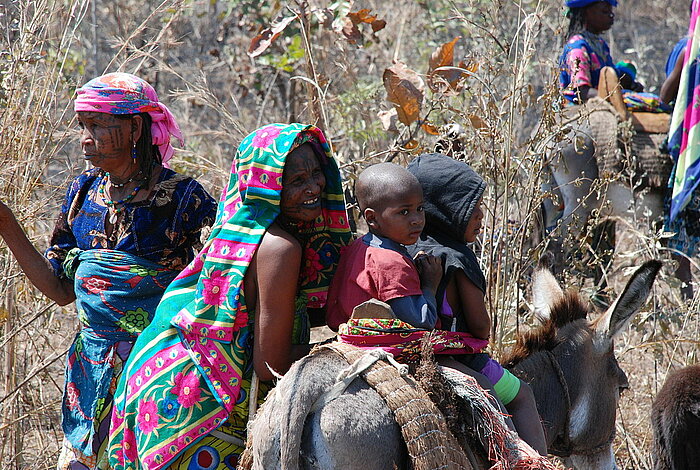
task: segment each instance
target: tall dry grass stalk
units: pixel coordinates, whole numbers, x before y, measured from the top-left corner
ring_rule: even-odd
[[[67,122],[66,108],[73,86],[65,74],[75,30],[84,18],[88,5],[86,1],[62,2],[21,0],[5,4],[2,12],[3,32],[0,47],[3,60],[0,64],[0,168],[0,193],[3,201],[13,208],[18,219],[32,240],[39,246],[46,245],[46,234],[51,226],[53,205],[46,202],[55,200],[73,166],[59,156],[67,141],[66,126]],[[60,367],[69,339],[54,336],[60,328],[46,299],[35,291],[22,275],[8,250],[4,247],[0,252],[0,289],[3,299],[0,315],[2,323],[2,378],[0,402],[0,466],[6,468],[45,467],[55,456],[61,433],[56,419],[60,395]]]

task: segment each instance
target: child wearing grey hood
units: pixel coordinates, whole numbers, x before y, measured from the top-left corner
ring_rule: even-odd
[[[444,259],[444,274],[436,295],[442,328],[469,333],[477,338],[488,339],[491,322],[485,303],[486,281],[475,254],[468,244],[475,242],[481,230],[483,217],[482,198],[487,183],[468,165],[441,154],[422,154],[408,165],[408,170],[420,181],[424,194],[425,227],[417,243],[408,248],[412,255],[422,252]],[[486,353],[454,356],[455,361],[465,366],[460,370],[472,376],[474,371],[486,377],[492,385],[493,392],[511,414],[514,425],[521,438],[542,455],[547,455],[545,438],[531,388],[504,368]]]

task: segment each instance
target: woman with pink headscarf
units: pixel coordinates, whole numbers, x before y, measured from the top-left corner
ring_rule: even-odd
[[[0,233],[30,281],[48,297],[63,306],[75,300],[80,328],[67,355],[64,395],[62,405],[62,422],[65,438],[58,465],[59,469],[108,469],[105,450],[115,388],[124,363],[138,335],[150,322],[166,287],[193,258],[201,247],[200,236],[202,228],[213,224],[217,204],[197,181],[168,169],[168,162],[174,153],[170,136],[182,141],[181,132],[170,110],[159,101],[155,90],[144,80],[128,73],[111,73],[91,80],[78,90],[75,104],[83,156],[94,167],[77,176],[69,186],[47,250],[42,254],[31,243],[10,209],[0,201]]]

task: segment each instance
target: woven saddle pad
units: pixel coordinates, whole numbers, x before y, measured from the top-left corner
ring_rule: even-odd
[[[619,116],[611,105],[599,99],[592,99],[591,111],[588,117],[590,123],[591,135],[596,145],[596,160],[601,177],[614,177],[621,176],[623,180],[631,180],[634,185],[639,185],[640,189],[645,187],[660,188],[666,187],[673,165],[672,161],[669,155],[661,150],[667,134],[651,133],[645,133],[626,128],[620,122]]]

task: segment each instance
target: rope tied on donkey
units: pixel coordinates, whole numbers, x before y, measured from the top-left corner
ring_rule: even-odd
[[[379,360],[383,360],[388,362],[395,368],[403,378],[408,374],[409,370],[408,366],[404,364],[400,364],[394,359],[393,355],[380,349],[375,349],[365,354],[361,357],[357,359],[347,368],[341,371],[336,378],[336,382],[333,387],[320,396],[311,408],[311,412],[317,411],[342,394],[353,381],[373,365]]]

